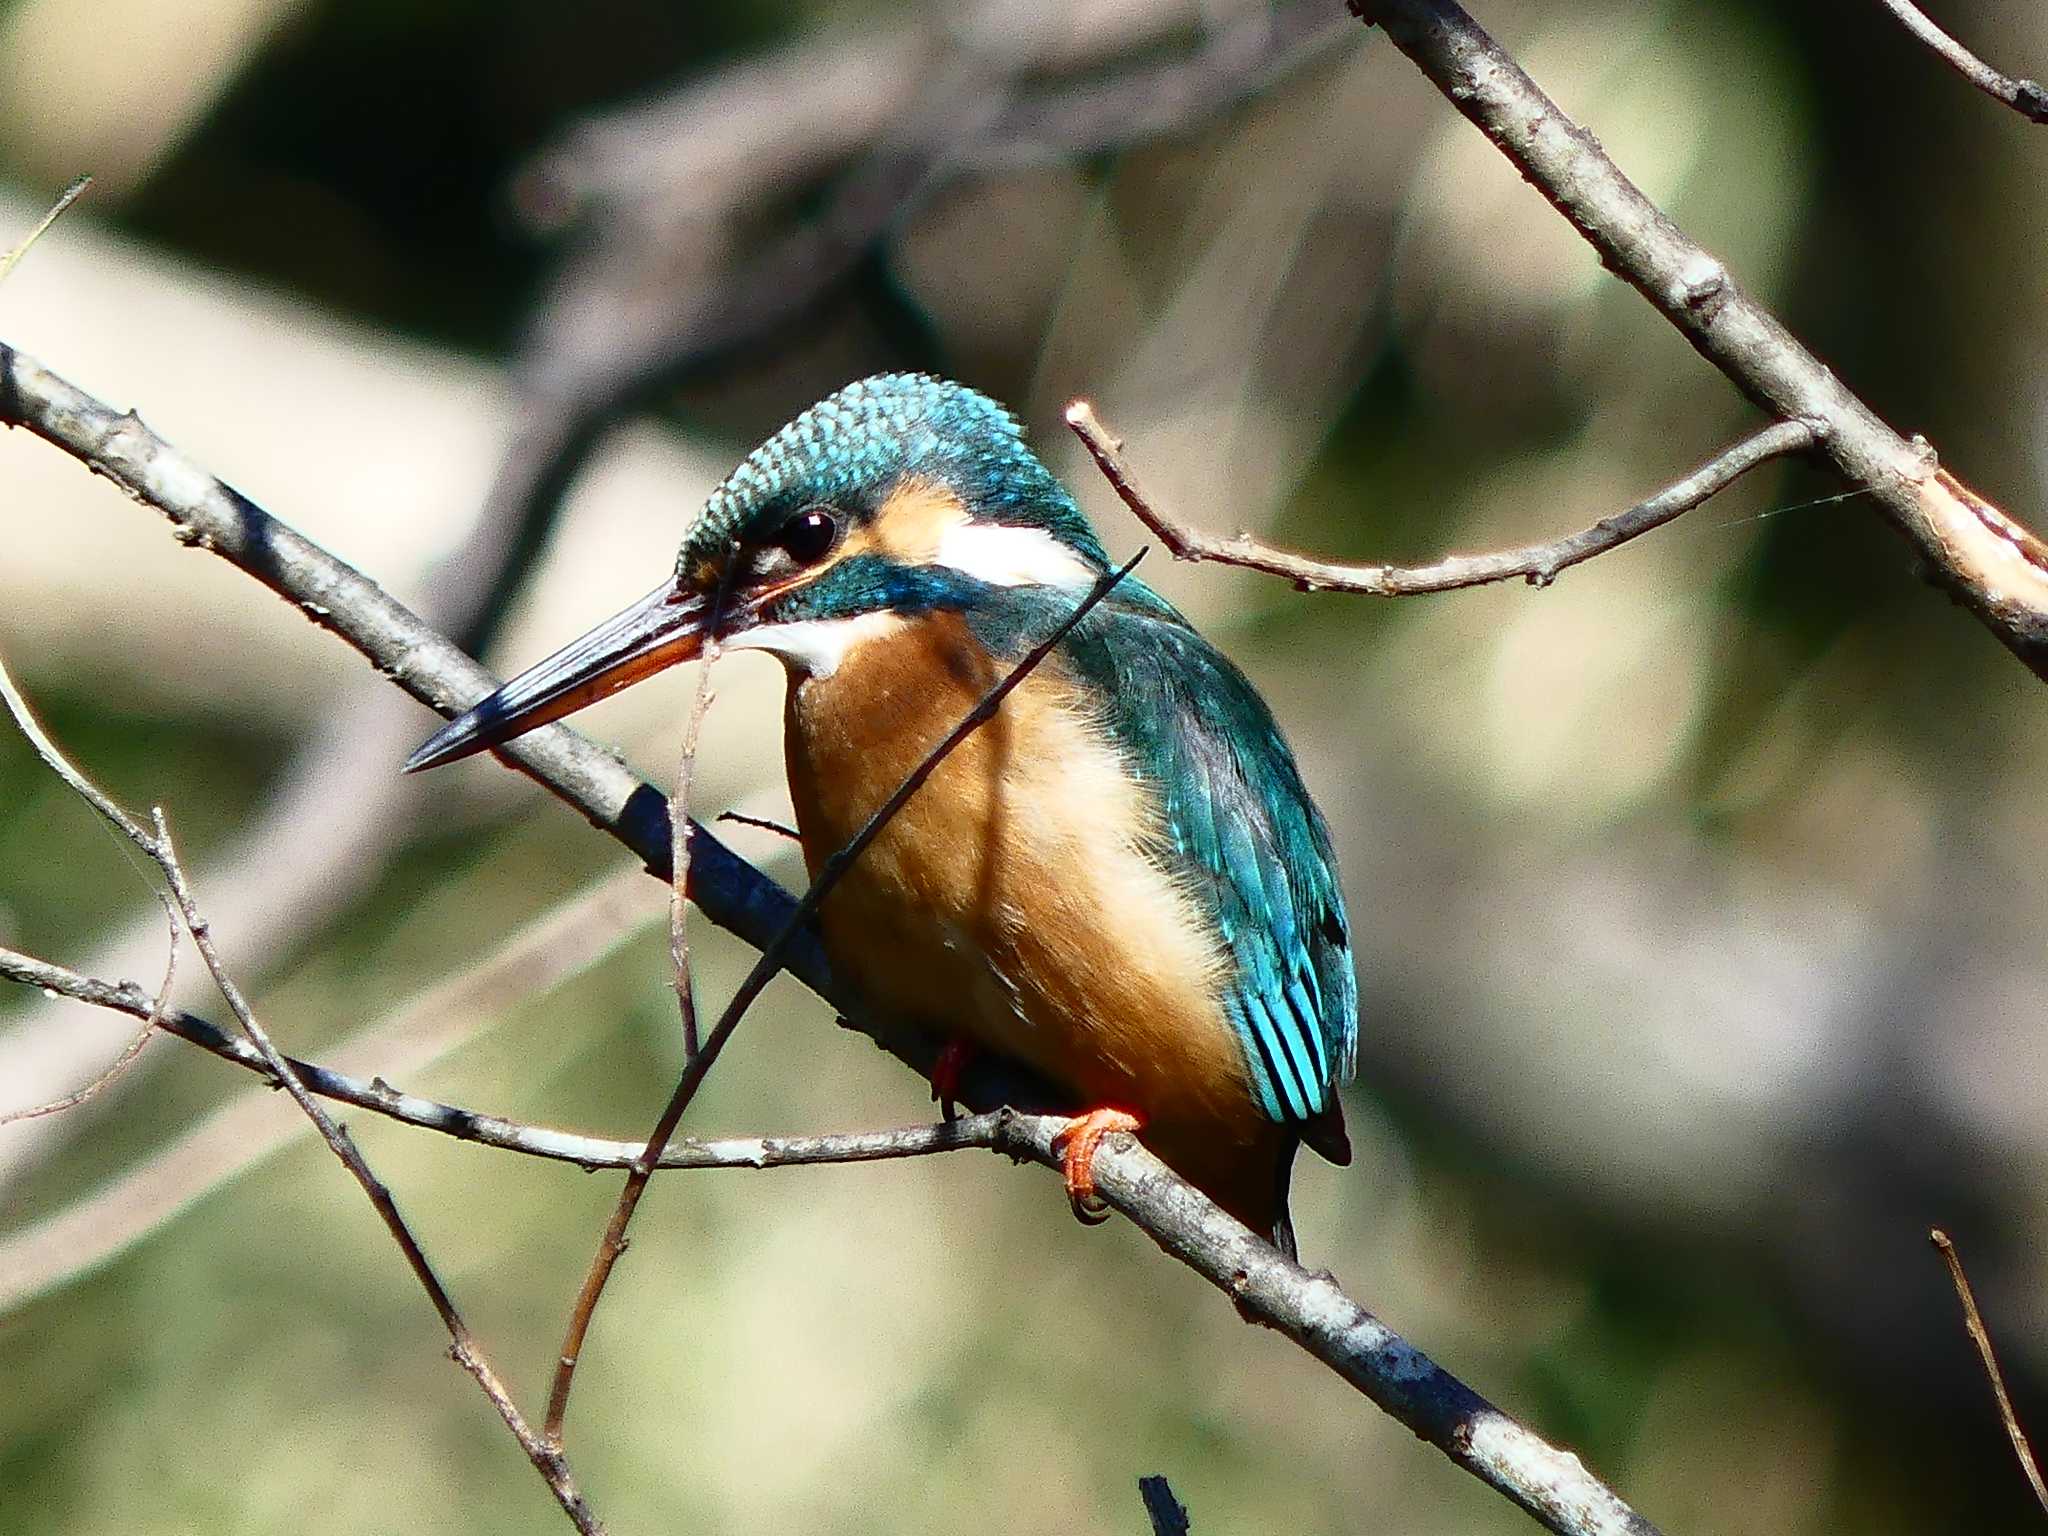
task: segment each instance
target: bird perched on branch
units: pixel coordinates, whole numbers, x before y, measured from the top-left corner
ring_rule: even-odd
[[[940,1059],[956,1072],[963,1045],[1020,1060],[1085,1108],[1062,1143],[1069,1192],[1084,1217],[1093,1209],[1092,1159],[1103,1135],[1126,1129],[1240,1220],[1292,1253],[1287,1184],[1299,1142],[1342,1164],[1351,1156],[1336,1091],[1355,1069],[1356,993],[1345,912],[1327,831],[1271,714],[1243,674],[1143,583],[1124,578],[905,803],[823,903],[819,919],[830,963],[871,1006],[955,1043]],[[1094,529],[1000,404],[957,383],[889,373],[853,383],[785,425],[733,470],[686,533],[675,571],[640,602],[526,672],[430,738],[406,765],[424,769],[494,746],[702,651],[707,641],[775,653],[788,671],[785,758],[803,851],[814,877],[973,706],[1068,616],[1111,567]]]

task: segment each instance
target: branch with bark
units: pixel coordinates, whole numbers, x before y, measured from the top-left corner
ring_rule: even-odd
[[[1700,354],[1777,421],[1805,423],[1814,435],[1813,447],[1849,486],[1864,492],[1913,547],[1929,579],[1942,586],[2035,674],[2048,682],[2048,544],[1940,466],[1932,445],[1897,433],[1802,345],[1770,311],[1742,289],[1725,265],[1684,233],[1626,177],[1593,136],[1559,109],[1516,62],[1454,0],[1348,0],[1355,15],[1384,30],[1392,41],[1573,225],[1606,265],[1648,299]]]
[[[545,1443],[526,1421],[401,1212],[390,1188],[377,1176],[347,1130],[333,1119],[278,1049],[219,955],[211,926],[186,875],[161,808],[154,808],[148,826],[131,816],[66,758],[38,723],[4,666],[0,666],[0,701],[42,761],[125,840],[159,868],[179,920],[240,1029],[243,1043],[271,1078],[294,1101],[376,1210],[449,1334],[449,1356],[471,1375],[548,1485],[565,1513],[583,1536],[602,1536],[603,1527],[583,1496],[559,1446]],[[162,1003],[152,1002],[146,1021],[152,1026],[162,1020]]]
[[[1120,439],[1112,435],[1085,400],[1068,407],[1065,419],[1127,508],[1158,535],[1177,559],[1235,566],[1284,577],[1302,591],[1400,596],[1442,592],[1520,578],[1537,587],[1548,587],[1560,572],[1658,528],[1700,505],[1751,470],[1771,460],[1811,448],[1816,438],[1804,422],[1780,422],[1759,430],[1652,497],[1574,534],[1518,548],[1472,555],[1453,555],[1422,566],[1332,563],[1284,550],[1242,532],[1225,537],[1194,529],[1169,518],[1137,484]]]
[[[1437,1365],[1351,1299],[1328,1273],[1313,1273],[1284,1258],[1122,1132],[1107,1139],[1095,1165],[1101,1194],[1161,1248],[1228,1294],[1246,1316],[1292,1339],[1417,1434],[1557,1532],[1604,1536],[1654,1536],[1654,1528],[1589,1473],[1574,1455],[1549,1444]],[[1000,1108],[937,1124],[840,1135],[681,1140],[663,1148],[661,1169],[756,1169],[884,1160],[976,1149],[1058,1170],[1057,1138],[1068,1118]],[[591,1167],[632,1167],[646,1156],[646,1145],[529,1126],[421,1098],[374,1079],[367,1083],[310,1063],[291,1063],[311,1090],[391,1118],[482,1144]],[[150,1006],[142,989],[95,980],[25,956],[0,950],[0,976],[132,1015]],[[249,1070],[269,1077],[275,1069],[246,1043],[187,1013],[173,1012],[164,1027]]]
[[[2008,105],[2035,123],[2048,124],[2048,90],[2032,79],[2006,75],[1983,61],[1940,27],[1910,0],[1879,0],[1911,34],[1965,80],[1989,96]]]
[[[1994,1400],[1998,1415],[2022,1472],[2044,1514],[2048,1516],[2048,1482],[2044,1480],[2029,1439],[2017,1418],[1999,1362],[1971,1285],[1954,1242],[1946,1232],[1937,1228],[1929,1232],[1929,1239],[1946,1266],[1962,1312],[1966,1332],[1976,1350]]]

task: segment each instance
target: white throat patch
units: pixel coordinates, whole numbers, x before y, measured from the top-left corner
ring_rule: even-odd
[[[973,523],[962,520],[943,529],[932,552],[932,563],[942,564],[988,584],[1007,587],[1033,585],[1067,587],[1091,585],[1099,574],[1080,556],[1048,532],[1036,527]]]
[[[804,677],[830,677],[856,648],[899,629],[906,621],[894,613],[878,611],[837,619],[813,619],[762,625],[745,630],[723,642],[726,649],[758,649],[778,656],[789,670]]]

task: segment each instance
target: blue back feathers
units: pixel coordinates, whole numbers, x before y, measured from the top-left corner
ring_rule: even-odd
[[[1310,798],[1271,713],[1243,674],[1151,590],[1130,578],[1074,629],[1056,654],[1106,710],[1106,724],[1132,768],[1155,788],[1163,813],[1166,863],[1211,914],[1236,970],[1224,1007],[1241,1041],[1259,1106],[1275,1122],[1317,1120],[1334,1102],[1334,1087],[1354,1076],[1357,1047],[1357,993],[1345,909],[1326,825]],[[1027,588],[988,591],[968,619],[998,654],[1018,653],[1069,609],[1074,594]],[[1040,611],[1037,625],[1018,623],[1016,609],[1028,605]]]

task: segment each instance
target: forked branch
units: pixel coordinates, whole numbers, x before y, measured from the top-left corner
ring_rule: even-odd
[[[1549,586],[1557,574],[1667,523],[1712,497],[1746,472],[1769,460],[1811,447],[1816,437],[1811,427],[1799,421],[1778,422],[1759,430],[1653,497],[1578,532],[1551,541],[1490,553],[1450,556],[1422,566],[1333,563],[1279,549],[1242,532],[1224,538],[1170,520],[1137,485],[1125,457],[1121,440],[1111,435],[1085,399],[1069,405],[1064,418],[1125,504],[1179,559],[1243,567],[1287,578],[1300,590],[1395,596],[1440,592],[1521,578],[1538,587]]]
[[[1348,0],[1355,14],[1383,29],[1391,40],[1575,227],[1607,267],[1636,287],[1697,350],[1774,419],[1808,423],[1817,449],[1849,486],[1863,491],[1913,545],[1924,569],[2038,676],[2048,682],[2048,544],[1941,468],[1931,446],[1896,433],[1740,285],[1724,264],[1685,234],[1623,174],[1592,135],[1560,111],[1518,64],[1453,0]]]
[[[557,1449],[543,1444],[520,1413],[399,1209],[390,1188],[377,1177],[345,1128],[336,1123],[275,1045],[220,957],[209,925],[190,886],[161,809],[154,810],[148,827],[127,813],[70,761],[44,732],[4,666],[0,664],[0,700],[39,758],[71,789],[161,871],[185,929],[249,1046],[272,1078],[291,1097],[374,1206],[450,1335],[449,1355],[471,1375],[505,1422],[583,1536],[601,1536],[604,1528],[582,1494],[567,1463]],[[153,1023],[163,1011],[153,1002],[148,1016]]]

